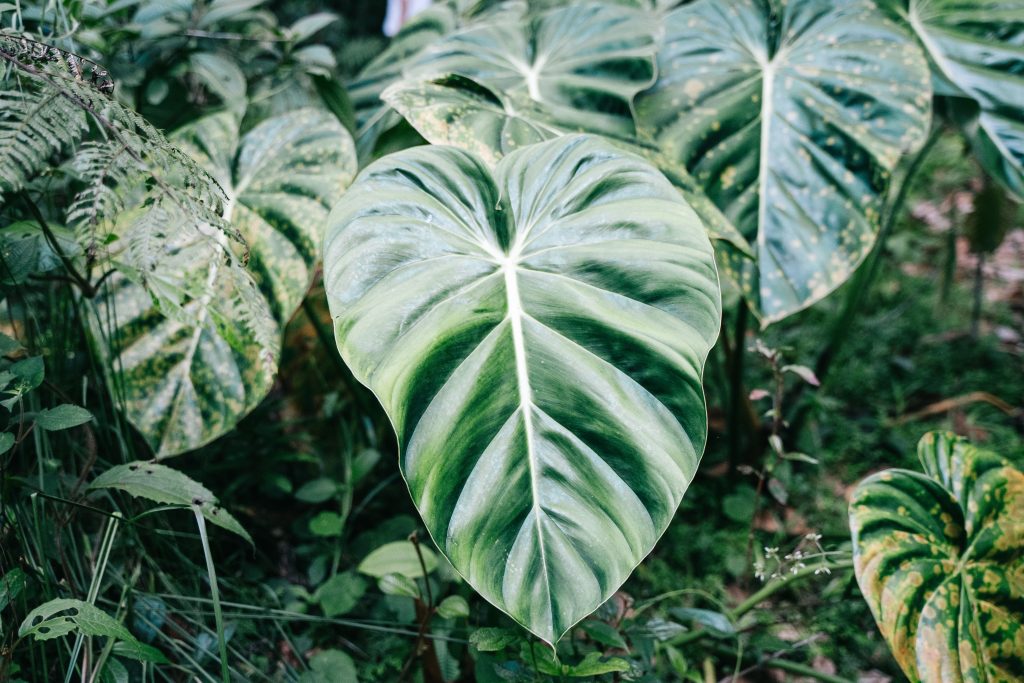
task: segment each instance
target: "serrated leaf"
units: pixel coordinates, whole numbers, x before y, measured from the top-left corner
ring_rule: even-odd
[[[1019,197],[1024,199],[1024,55],[1020,48],[1024,41],[1024,0],[910,0],[906,18],[923,45],[940,79],[952,85],[955,95],[971,100],[974,111],[964,117],[965,130],[974,150],[988,172]]]
[[[34,420],[37,426],[48,431],[57,431],[71,428],[90,421],[94,418],[89,411],[76,405],[64,404],[49,409],[45,409],[36,413]]]
[[[167,663],[166,658],[155,648],[140,643],[128,630],[124,625],[93,605],[77,599],[55,599],[41,605],[30,612],[23,621],[18,632],[19,637],[32,637],[36,640],[47,640],[74,633],[92,637],[108,637],[120,642],[121,654],[145,661]]]
[[[228,111],[209,115],[178,131],[171,139],[199,162],[221,186],[229,197],[223,215],[248,243],[250,260],[244,269],[217,241],[167,237],[166,255],[158,272],[148,274],[144,285],[119,274],[108,279],[94,301],[95,313],[89,317],[111,375],[111,383],[124,405],[129,419],[161,457],[196,449],[232,429],[268,393],[277,370],[281,331],[301,302],[313,278],[328,209],[346,189],[357,168],[351,137],[333,117],[322,111],[303,109],[265,120],[240,138],[237,117]],[[182,302],[183,315],[172,315],[161,299]]]
[[[649,551],[668,524],[694,472],[706,439],[706,415],[701,382],[702,365],[721,325],[719,290],[710,242],[695,214],[655,167],[593,136],[567,136],[508,154],[490,171],[480,159],[458,149],[435,147],[407,150],[371,165],[332,213],[326,246],[325,281],[340,352],[355,375],[381,399],[399,438],[403,474],[433,539],[457,569],[483,596],[551,643],[607,599]]]
[[[421,578],[425,575],[415,547],[410,541],[398,541],[383,545],[371,552],[358,566],[358,571],[364,574],[378,578],[394,573],[410,578]],[[437,567],[437,557],[432,551],[421,544],[419,548],[427,574],[432,573]]]
[[[924,436],[918,450],[925,474],[906,470],[889,470],[870,476],[858,485],[849,504],[856,577],[879,627],[900,666],[911,681],[961,683],[976,681],[1007,683],[1024,679],[1024,582],[1024,474],[1000,456],[978,448],[953,434],[935,433]]]
[[[112,467],[101,474],[88,486],[90,490],[109,488],[123,490],[133,496],[140,497],[159,503],[189,507],[198,506],[207,521],[239,535],[249,542],[253,542],[250,536],[234,517],[219,505],[216,497],[207,489],[184,474],[167,466],[148,461],[139,461]]]
[[[885,17],[872,0],[793,0],[779,4],[748,0],[697,0],[665,15],[666,38],[658,58],[659,82],[637,100],[638,119],[668,157],[684,165],[755,249],[756,263],[724,253],[725,274],[741,285],[744,296],[767,325],[817,302],[845,281],[872,248],[879,226],[880,212],[890,175],[902,154],[921,146],[929,125],[931,102],[926,59],[907,31]]]

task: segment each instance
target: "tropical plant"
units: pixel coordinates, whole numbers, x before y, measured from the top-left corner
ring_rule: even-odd
[[[930,433],[919,442],[918,455],[923,473],[907,470],[885,470],[864,480],[858,487],[849,506],[857,580],[894,655],[911,682],[991,680],[1008,683],[1024,678],[1024,586],[1024,473],[999,455],[972,445],[965,439],[948,433]]]

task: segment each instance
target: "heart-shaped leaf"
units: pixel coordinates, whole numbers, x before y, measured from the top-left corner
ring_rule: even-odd
[[[910,0],[905,16],[923,45],[941,81],[952,86],[951,94],[971,100],[974,108],[966,118],[968,136],[976,153],[989,172],[1019,197],[1024,198],[1024,49],[1024,0]]]
[[[141,282],[119,273],[108,279],[95,300],[94,331],[112,374],[111,382],[130,419],[160,456],[172,455],[199,447],[234,427],[268,392],[276,372],[281,330],[299,305],[312,279],[328,211],[353,178],[357,167],[352,139],[334,117],[316,110],[299,110],[266,120],[240,139],[237,118],[226,112],[207,116],[175,134],[173,141],[189,153],[222,185],[228,200],[223,214],[247,241],[250,256],[246,267],[233,258],[225,240],[204,239],[168,229],[168,224],[154,224],[134,239],[165,239],[166,258]],[[132,249],[132,239],[122,239],[125,249]],[[161,306],[162,299],[175,305]],[[173,226],[173,214],[165,219]]]
[[[667,526],[697,466],[706,439],[706,415],[701,380],[704,360],[718,333],[722,309],[712,250],[702,225],[669,182],[652,165],[593,136],[566,136],[509,153],[492,170],[471,154],[449,147],[414,148],[388,157],[367,168],[331,214],[325,248],[325,282],[341,354],[357,378],[373,390],[392,420],[400,444],[402,471],[433,538],[454,566],[483,596],[550,643],[607,599],[648,552]]]
[[[933,433],[923,437],[918,450],[925,474],[905,470],[888,470],[867,478],[856,489],[850,507],[856,575],[862,591],[897,661],[912,681],[956,683],[978,681],[1010,683],[1024,678],[1024,474],[998,455],[971,446],[966,440],[950,434]]]
[[[666,15],[666,39],[658,57],[659,82],[636,102],[640,121],[668,157],[684,165],[755,248],[756,262],[728,257],[727,270],[766,324],[783,318],[823,298],[848,278],[875,243],[882,201],[890,175],[902,154],[922,144],[931,114],[927,62],[913,39],[869,0],[793,0],[779,4],[747,0],[698,0]],[[776,25],[770,6],[780,7]]]

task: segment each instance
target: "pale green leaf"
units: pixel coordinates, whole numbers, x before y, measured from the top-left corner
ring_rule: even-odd
[[[437,606],[437,612],[439,616],[446,619],[465,618],[469,617],[469,606],[467,601],[461,596],[454,595],[446,598]]]
[[[410,578],[422,578],[424,565],[428,574],[434,571],[437,567],[437,557],[432,551],[421,544],[419,550],[423,558],[423,565],[421,565],[415,546],[410,541],[398,541],[383,545],[370,553],[358,566],[359,572],[378,578],[394,573]]]
[[[197,506],[207,521],[239,535],[251,543],[251,537],[232,515],[219,505],[217,499],[210,491],[181,472],[154,462],[140,461],[112,467],[95,478],[88,488],[93,490],[107,488],[124,490],[132,496],[141,497],[158,503],[190,507]]]
[[[37,426],[48,431],[57,431],[71,428],[90,421],[94,418],[89,411],[81,407],[69,404],[63,404],[49,409],[45,409],[37,413],[34,419]]]
[[[378,579],[378,589],[386,595],[391,595],[418,599],[420,596],[420,592],[412,579],[397,573],[388,573]]]
[[[550,643],[604,602],[649,552],[670,521],[700,459],[708,429],[700,374],[721,322],[719,288],[710,242],[699,220],[664,176],[648,163],[593,136],[567,136],[509,153],[491,170],[478,158],[454,148],[431,147],[407,150],[371,165],[332,213],[325,249],[325,282],[340,352],[356,377],[374,391],[392,420],[401,450],[402,472],[433,539],[463,577],[487,599]]]
[[[145,661],[167,663],[166,658],[155,648],[140,643],[128,630],[124,625],[93,605],[83,601],[74,599],[54,599],[32,610],[23,621],[18,632],[19,637],[32,637],[36,640],[47,640],[73,633],[93,637],[110,637],[121,643],[121,654]]]
[[[321,477],[305,483],[295,492],[295,498],[300,501],[312,504],[318,504],[326,501],[335,496],[339,489],[338,484],[332,479],[325,477]]]
[[[320,586],[314,594],[313,598],[321,607],[325,615],[330,618],[346,614],[356,607],[361,597],[366,593],[366,581],[355,572],[346,572],[333,576]]]

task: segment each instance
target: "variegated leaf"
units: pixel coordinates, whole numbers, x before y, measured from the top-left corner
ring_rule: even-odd
[[[717,335],[722,311],[711,245],[697,217],[655,167],[593,136],[565,136],[511,153],[490,170],[480,158],[451,147],[414,148],[388,157],[367,168],[331,214],[325,248],[325,280],[340,352],[357,378],[373,390],[393,422],[401,450],[401,468],[434,541],[463,576],[487,599],[550,643],[612,595],[664,531],[695,471],[707,435],[701,379],[704,360]]]
[[[925,474],[904,470],[889,470],[869,477],[856,488],[850,507],[856,575],[862,591],[898,663],[914,683],[1010,683],[1024,679],[1024,474],[998,455],[977,448],[953,434],[933,433],[922,438],[918,452]]]
[[[428,81],[402,80],[389,87],[381,96],[430,143],[453,145],[474,153],[492,165],[505,154],[525,146],[573,132],[557,124],[545,104],[514,93],[496,93],[469,78],[454,75]],[[732,243],[741,253],[750,254],[750,248],[743,237],[706,196],[685,168],[667,158],[657,150],[638,144],[635,139],[620,139],[609,137],[609,141],[624,149],[645,157],[663,171],[701,218],[712,237]]]
[[[905,17],[917,34],[941,80],[951,85],[953,94],[974,101],[973,110],[967,118],[967,134],[977,155],[989,172],[1019,197],[1024,198],[1024,0],[911,0]]]
[[[228,201],[223,214],[246,240],[249,250],[247,266],[233,256],[223,236],[190,234],[176,226],[173,213],[149,212],[143,225],[133,222],[132,234],[122,234],[112,248],[115,265],[120,251],[132,248],[136,240],[159,240],[166,255],[141,280],[119,273],[107,280],[95,300],[94,331],[107,358],[111,384],[132,422],[162,458],[196,448],[232,429],[268,393],[275,374],[282,328],[300,304],[313,276],[328,212],[351,181],[357,169],[352,139],[334,117],[316,110],[298,110],[265,121],[240,139],[236,117],[226,112],[210,115],[177,132],[172,140],[195,158],[224,188]]]
[[[779,5],[778,25],[773,23],[769,3],[756,0],[698,0],[666,15],[667,36],[658,57],[659,79],[655,87],[637,100],[640,122],[668,156],[686,166],[729,219],[755,247],[756,262],[731,258],[728,268],[765,324],[781,319],[823,298],[847,279],[875,243],[882,201],[892,171],[902,154],[922,144],[929,122],[931,97],[926,59],[909,34],[889,19],[869,0],[793,0]]]

